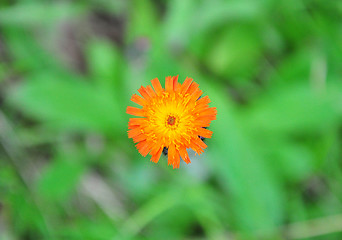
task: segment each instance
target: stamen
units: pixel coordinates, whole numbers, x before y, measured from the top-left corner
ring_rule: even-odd
[[[176,120],[177,119],[173,116],[169,116],[167,120],[167,123],[172,126],[175,124]]]

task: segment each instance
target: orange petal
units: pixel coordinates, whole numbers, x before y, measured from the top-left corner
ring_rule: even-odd
[[[132,138],[141,134],[142,134],[142,132],[141,128],[137,127],[139,128],[135,128],[128,131],[128,137],[131,138]]]
[[[192,83],[186,92],[186,93],[191,94],[194,92],[195,92],[195,91],[198,87],[199,86],[196,82],[192,82]]]
[[[208,105],[196,105],[194,111],[193,110],[193,115],[195,115],[199,117],[203,115],[200,115],[202,112],[208,109],[209,109]],[[211,113],[210,115],[212,115]],[[204,116],[206,116],[205,114]]]
[[[194,79],[190,78],[187,77],[183,83],[181,87],[181,93],[184,93],[182,94],[186,93],[186,92],[190,86],[193,80]]]
[[[186,152],[186,148],[187,147],[183,146],[181,147],[180,147],[179,151],[180,155],[182,158],[187,164],[191,162],[187,151]]]
[[[175,145],[173,144],[171,144],[168,149],[168,165],[173,165],[175,157],[176,152]]]
[[[193,98],[193,101],[195,101],[201,96],[203,92],[198,88],[196,89],[195,90],[191,95],[192,100]]]
[[[142,106],[146,104],[147,102],[145,99],[136,94],[134,94],[133,96],[132,94],[131,101],[132,101]]]
[[[194,141],[197,145],[203,149],[206,149],[207,147],[207,145],[198,137],[194,139]]]
[[[201,136],[205,138],[211,138],[213,132],[207,129],[203,128],[199,128],[197,129],[197,133],[200,137]]]
[[[150,97],[155,97],[156,95],[156,94],[150,85],[149,84],[146,88],[146,90]]]
[[[197,100],[197,104],[200,105],[206,105],[210,103],[211,102],[208,96],[205,96],[201,98],[202,99]]]
[[[197,127],[202,127],[200,128],[205,127],[209,127],[211,122],[211,119],[196,119],[196,122],[195,120],[194,125]]]
[[[152,85],[156,93],[159,94],[163,91],[163,89],[158,79],[159,78],[154,78],[156,79],[151,80]]]
[[[177,85],[177,89],[176,87],[177,91],[180,91],[182,84],[181,85],[178,81]]]
[[[198,117],[195,121],[197,122],[202,121],[212,122],[211,121],[216,119],[216,115],[208,115],[210,116],[206,115],[208,116],[202,116]]]
[[[176,150],[173,164],[173,170],[175,168],[179,168],[180,164],[180,155],[178,150]]]
[[[173,91],[173,80],[171,76],[167,76],[169,77],[166,77],[165,82],[165,89],[168,93],[169,92]]]
[[[139,142],[147,140],[146,139],[146,135],[144,134],[140,134],[138,135],[133,137],[133,142],[135,143]]]
[[[216,108],[209,108],[204,110],[203,110],[199,112],[199,116],[207,116],[216,115],[217,113],[217,112]]]
[[[205,116],[216,115],[217,112],[215,108],[209,108],[209,106],[207,105],[196,105],[196,106],[193,112],[193,115],[195,115],[200,117]]]
[[[150,151],[150,149],[149,145],[148,145],[146,140],[144,141],[139,142],[136,146],[139,152],[142,156],[146,157],[146,156]]]
[[[138,91],[141,95],[141,96],[147,100],[151,98],[150,97],[148,93],[147,92],[145,87],[141,86],[138,90]]]
[[[139,125],[143,124],[144,121],[146,121],[145,118],[130,118],[128,124],[128,125],[132,127],[137,126],[141,126]]]
[[[200,154],[204,152],[202,148],[195,142],[194,138],[193,138],[190,143],[190,147],[198,154],[200,155]]]
[[[159,161],[162,151],[163,148],[159,148],[159,149],[156,153],[152,154],[151,161],[157,163]]]
[[[175,76],[173,78],[173,89],[176,90],[178,86],[178,79],[179,75]]]
[[[128,106],[126,110],[126,113],[131,115],[138,116],[144,116],[144,112],[143,109],[141,109],[134,107]]]

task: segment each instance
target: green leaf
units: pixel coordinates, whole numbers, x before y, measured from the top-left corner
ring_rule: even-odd
[[[81,8],[76,5],[69,4],[65,2],[63,3],[47,3],[31,2],[29,3],[23,3],[0,9],[0,23],[6,25],[25,26],[40,25],[46,23],[52,23],[58,20],[70,18],[75,18],[75,16],[79,16],[81,12]]]
[[[67,157],[60,157],[51,162],[49,166],[43,171],[42,175],[37,183],[37,188],[39,195],[47,199],[56,200],[63,200],[67,199],[72,194],[80,179],[85,169],[83,163],[75,159],[71,159]]]
[[[242,120],[247,121],[250,128],[249,130],[253,132],[262,132],[265,134],[285,134],[309,132],[317,132],[324,131],[330,127],[334,127],[341,115],[336,102],[340,94],[336,94],[335,88],[340,88],[336,85],[332,86],[331,90],[332,96],[325,94],[319,94],[309,87],[309,86],[301,84],[297,84],[295,85],[281,85],[273,89],[274,90],[268,94],[270,95],[265,94],[264,97],[255,103],[248,113],[243,116]]]
[[[211,129],[214,133],[211,144],[213,157],[213,166],[230,197],[227,200],[231,206],[238,229],[251,233],[254,235],[266,236],[276,225],[280,223],[283,215],[283,210],[284,198],[279,177],[273,174],[267,160],[263,158],[254,146],[251,140],[244,130],[243,122],[237,121],[236,116],[237,114],[228,99],[216,85],[212,84],[211,85],[205,84],[205,88],[217,108],[218,112],[217,120],[212,123]]]
[[[106,134],[111,135],[120,131],[124,125],[122,117],[124,113],[119,111],[118,102],[114,101],[113,97],[108,91],[94,87],[89,83],[82,81],[77,81],[73,79],[61,79],[57,80],[58,76],[53,76],[54,72],[49,73],[32,76],[31,79],[12,89],[9,93],[8,98],[10,102],[18,107],[25,113],[45,123],[54,128],[63,129],[71,129],[91,131],[98,131]]]
[[[87,47],[87,58],[89,70],[91,77],[94,78],[98,85],[103,88],[107,88],[115,92],[115,90],[120,93],[122,90],[122,81],[123,71],[125,68],[123,61],[122,62],[123,58],[116,47],[116,46],[109,42],[101,40],[96,40],[90,42]]]

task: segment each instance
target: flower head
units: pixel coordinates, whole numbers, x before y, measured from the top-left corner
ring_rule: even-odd
[[[187,163],[191,163],[187,152],[187,148],[192,148],[196,153],[201,154],[207,146],[199,137],[211,138],[212,131],[206,129],[212,120],[216,119],[216,109],[208,106],[210,100],[208,96],[201,97],[202,92],[198,87],[199,85],[190,78],[186,78],[183,84],[178,83],[178,76],[173,77],[168,76],[165,82],[165,89],[163,89],[157,77],[151,81],[154,91],[151,86],[142,87],[138,90],[141,96],[134,94],[130,100],[142,106],[142,108],[127,106],[127,113],[142,118],[130,118],[128,125],[128,137],[133,139],[139,152],[145,157],[148,153],[152,156],[150,161],[158,162],[164,148],[168,148],[168,165],[173,165],[173,168],[178,168],[180,163],[180,157]]]

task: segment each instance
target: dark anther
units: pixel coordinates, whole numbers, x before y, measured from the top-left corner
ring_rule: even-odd
[[[163,149],[163,153],[166,157],[168,154],[168,149],[169,148],[165,147]]]

